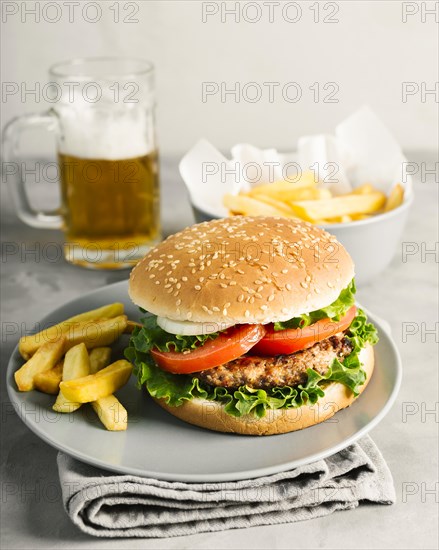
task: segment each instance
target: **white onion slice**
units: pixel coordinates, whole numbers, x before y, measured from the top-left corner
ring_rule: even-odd
[[[157,319],[157,324],[164,330],[172,334],[176,334],[188,336],[192,336],[204,334],[209,334],[226,329],[236,323],[212,322],[199,323],[187,321],[177,321],[158,316]]]

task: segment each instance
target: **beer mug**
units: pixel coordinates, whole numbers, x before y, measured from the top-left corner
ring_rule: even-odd
[[[39,114],[21,116],[11,121],[4,132],[4,160],[17,166],[14,179],[9,176],[8,180],[18,215],[24,222],[33,227],[63,229],[65,233],[64,256],[71,263],[88,267],[114,269],[132,266],[153,246],[160,240],[158,158],[155,135],[154,68],[150,62],[135,59],[115,58],[93,58],[75,60],[55,65],[50,69],[46,95],[52,105],[49,111]],[[23,166],[15,150],[24,130],[41,125],[56,133],[58,153],[58,170],[61,187],[61,207],[55,212],[40,212],[32,208],[26,190]]]

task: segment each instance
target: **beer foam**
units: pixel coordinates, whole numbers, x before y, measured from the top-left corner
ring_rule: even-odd
[[[87,159],[118,160],[140,157],[150,153],[154,148],[154,123],[152,111],[139,106],[121,109],[75,108],[71,105],[58,109],[60,129],[59,151],[63,154]]]

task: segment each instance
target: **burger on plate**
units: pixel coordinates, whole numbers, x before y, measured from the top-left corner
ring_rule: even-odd
[[[187,422],[212,430],[254,435],[279,434],[308,427],[323,421],[349,405],[363,392],[372,375],[374,364],[373,344],[377,342],[376,329],[355,304],[354,265],[349,255],[336,238],[318,227],[302,221],[270,217],[250,217],[236,216],[195,225],[171,236],[150,251],[132,271],[129,286],[130,297],[143,310],[142,326],[134,329],[126,355],[135,365],[139,386],[144,387],[158,404],[175,416]]]

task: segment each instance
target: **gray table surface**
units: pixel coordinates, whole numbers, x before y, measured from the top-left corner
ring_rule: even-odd
[[[15,217],[7,192],[2,184],[2,240],[4,246],[2,260],[2,350],[1,419],[2,437],[1,460],[2,516],[1,535],[3,548],[88,548],[338,548],[436,548],[438,543],[437,502],[437,468],[438,416],[428,412],[438,407],[437,336],[425,332],[437,324],[437,257],[420,253],[438,246],[437,176],[422,182],[420,177],[415,177],[416,198],[403,238],[410,250],[420,249],[403,261],[401,244],[390,267],[374,282],[358,290],[360,303],[389,322],[403,359],[404,378],[397,402],[384,420],[371,434],[386,459],[394,477],[398,503],[388,507],[365,505],[356,510],[343,512],[310,522],[216,533],[161,540],[133,539],[122,540],[94,539],[79,532],[70,522],[62,506],[56,466],[56,450],[44,443],[25,426],[8,406],[4,377],[7,362],[21,332],[28,329],[54,308],[86,291],[126,278],[129,272],[94,272],[71,266],[62,260],[54,261],[54,249],[46,243],[62,244],[62,236],[58,232],[28,228]],[[167,161],[162,168],[163,208],[163,224],[166,235],[194,222],[175,162]],[[416,154],[412,159],[431,167],[434,157],[430,154]],[[37,191],[45,197],[56,194],[41,184]],[[404,327],[415,334],[403,338]]]

